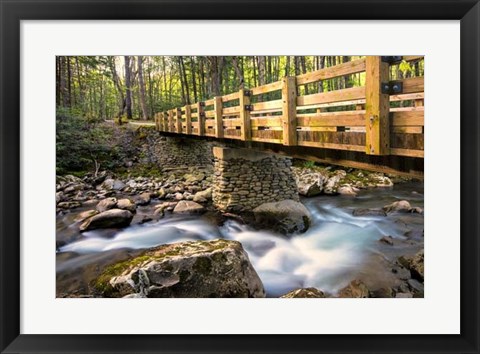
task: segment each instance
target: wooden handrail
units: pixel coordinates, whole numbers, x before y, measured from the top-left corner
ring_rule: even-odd
[[[242,89],[236,92],[161,112],[155,115],[156,130],[172,133],[265,142],[294,146],[303,146],[353,151],[362,151],[370,155],[392,155],[423,157],[424,93],[424,77],[417,77],[400,80],[402,87],[402,93],[382,92],[382,85],[389,82],[389,66],[396,63],[385,63],[380,56],[368,56],[364,58],[303,74],[284,78],[278,81],[249,89]],[[365,86],[346,88],[331,91],[300,95],[297,92],[299,86],[359,73],[365,76]],[[409,101],[414,102],[414,107],[390,108],[390,102]],[[418,147],[408,146],[412,135],[422,135],[422,145]],[[256,96],[280,91],[281,99],[264,98],[259,102]],[[401,59],[409,62],[423,60],[423,56],[406,56]],[[327,112],[327,108],[344,106],[347,110]]]

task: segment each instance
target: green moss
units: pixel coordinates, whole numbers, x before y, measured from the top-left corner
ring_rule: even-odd
[[[210,253],[224,248],[235,242],[219,239],[212,241],[205,241],[189,242],[178,244],[164,245],[152,250],[147,251],[141,255],[131,259],[108,266],[96,280],[92,284],[96,290],[105,296],[111,294],[114,290],[109,283],[112,278],[132,269],[149,261],[158,260],[162,260],[166,258],[173,257],[187,253],[194,254],[197,252],[206,252]],[[210,274],[212,267],[211,260],[207,257],[198,257],[194,264],[193,269],[201,274]],[[191,275],[187,272],[179,275],[181,280],[187,278]],[[173,271],[173,267],[170,263],[166,263],[166,270]],[[222,254],[218,253],[215,257],[226,257]]]
[[[124,272],[150,259],[150,257],[145,255],[146,256],[141,256],[125,261],[117,263],[107,267],[98,278],[94,281],[93,285],[95,289],[106,296],[107,296],[107,293],[114,291],[109,282],[113,277],[121,275]]]

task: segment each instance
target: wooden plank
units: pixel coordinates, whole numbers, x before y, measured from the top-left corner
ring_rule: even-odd
[[[191,115],[191,109],[190,105],[187,105],[185,108],[185,113],[186,129],[185,133],[188,135],[192,134],[192,130]]]
[[[214,100],[214,109],[215,115],[214,113],[215,125],[215,136],[218,138],[223,138],[223,134],[222,113],[222,98],[221,96],[217,96]]]
[[[292,76],[288,77],[284,77],[282,80],[282,112],[283,134],[283,144],[289,146],[296,145],[297,141],[296,126],[297,126],[296,111],[296,81],[295,77]]]
[[[257,116],[260,115],[267,115],[271,116],[271,113],[278,113],[282,112],[282,108],[276,108],[272,109],[268,109],[255,111],[251,111],[250,113],[251,117]]]
[[[297,125],[300,126],[310,127],[343,126],[365,126],[365,114],[332,115],[318,114],[316,115],[307,117],[303,117],[297,116]]]
[[[223,103],[234,100],[239,98],[239,93],[237,92],[236,92],[222,96],[221,95]]]
[[[402,107],[390,108],[390,112],[409,112],[413,111],[420,112],[418,111],[424,112],[424,107],[422,106],[418,107]]]
[[[240,127],[241,125],[241,119],[223,119],[223,127]]]
[[[337,65],[332,67],[326,68],[311,72],[296,76],[296,85],[302,85],[327,79],[330,79],[346,75],[351,74],[357,73],[365,71],[365,58],[364,58]]]
[[[276,117],[269,117],[255,118],[251,118],[251,127],[260,127],[258,126],[264,127],[283,126],[283,116],[280,116]]]
[[[418,134],[423,134],[423,126],[391,126],[391,132],[395,133],[399,133]]]
[[[177,108],[176,111],[176,123],[177,133],[180,134],[182,133],[182,115],[181,108]]]
[[[423,99],[424,97],[424,92],[420,92],[418,93],[407,94],[391,95],[390,98],[390,102],[401,101],[406,100],[410,100]]]
[[[239,104],[240,112],[239,112],[241,131],[241,135],[240,135],[242,140],[246,141],[251,139],[251,126],[250,111],[246,110],[245,107],[246,105],[250,105],[250,97],[245,95],[245,90],[240,88],[239,95]]]
[[[202,104],[200,103],[202,102],[198,102],[197,105],[198,123],[198,134],[199,136],[203,136],[205,133],[205,117]]]
[[[210,110],[208,111],[204,111],[205,117],[208,118],[214,118],[215,116],[215,110]]]
[[[424,150],[400,149],[402,148],[391,148],[391,154],[399,156],[404,156],[413,157],[424,158]]]
[[[331,112],[311,113],[297,113],[297,118],[300,117],[325,117],[340,116],[353,115],[353,116],[361,114],[363,115],[367,112],[364,110],[352,110],[350,111],[341,111]]]
[[[355,87],[351,88],[319,93],[297,97],[297,106],[302,106],[318,104],[335,102],[348,101],[365,98],[365,87]]]
[[[335,143],[318,142],[306,141],[298,141],[296,145],[303,146],[333,149],[340,150],[355,151],[364,152],[366,148],[362,145],[341,144]]]
[[[215,99],[211,99],[204,101],[205,108],[207,106],[213,105],[215,101]]]
[[[381,84],[389,81],[389,64],[382,62],[380,56],[367,56],[366,61],[366,78],[365,95],[366,101],[365,105],[366,111],[365,117],[366,135],[366,143],[365,150],[367,154],[374,155],[389,155],[390,143],[389,95],[381,93]]]
[[[424,92],[424,77],[416,77],[414,78],[409,78],[401,80],[399,80],[403,82],[403,88],[402,93],[404,94],[420,92]]]
[[[241,106],[235,106],[233,107],[223,108],[223,115],[234,114],[238,114],[241,110]]]
[[[409,111],[391,112],[390,114],[391,126],[424,126],[424,110],[413,110]]]
[[[277,81],[272,83],[271,83],[253,88],[249,91],[251,91],[253,96],[279,90],[282,89],[282,85],[283,85],[282,81]]]
[[[281,139],[272,139],[266,138],[252,137],[251,140],[257,142],[262,142],[278,144],[282,144],[283,140]]]
[[[192,129],[198,129],[199,123],[200,122],[193,122],[191,123]]]
[[[278,110],[282,109],[282,100],[275,100],[271,101],[261,102],[253,104],[253,110],[256,111],[260,111],[268,109],[277,109],[278,107]]]

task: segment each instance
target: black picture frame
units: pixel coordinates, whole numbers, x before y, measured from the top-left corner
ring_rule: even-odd
[[[1,318],[0,347],[2,353],[237,353],[474,353],[479,353],[479,219],[479,121],[480,5],[475,0],[298,0],[235,0],[231,1],[209,0],[144,0],[140,1],[34,0],[0,0],[1,22],[1,52],[0,187],[1,204],[0,223],[0,249],[1,253],[0,274],[0,314]],[[265,20],[286,19],[371,19],[394,20],[398,19],[461,20],[461,335],[455,335],[55,335],[20,335],[20,157],[20,21],[27,20],[89,20],[208,19],[212,20],[261,19]]]

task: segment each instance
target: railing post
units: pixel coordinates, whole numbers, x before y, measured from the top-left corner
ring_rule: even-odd
[[[181,108],[176,108],[176,132],[179,134],[183,133],[182,132],[182,113]]]
[[[162,131],[162,119],[161,121],[162,114],[161,112],[157,112],[155,115],[155,122],[157,131]]]
[[[241,138],[243,141],[247,141],[251,140],[251,128],[250,111],[245,108],[246,105],[250,105],[250,97],[245,95],[245,90],[241,89],[239,92],[239,99],[240,113],[239,115],[241,127]]]
[[[169,124],[168,131],[170,132],[174,132],[174,122],[173,120],[174,110],[172,109],[168,111],[168,120]]]
[[[223,124],[222,115],[223,117],[223,112],[222,97],[220,96],[216,96],[214,100],[214,104],[215,132],[215,136],[218,138],[223,138],[224,134]]]
[[[201,101],[197,103],[198,127],[198,134],[199,136],[203,136],[205,133],[205,119],[203,106]]]
[[[382,83],[389,83],[389,64],[382,61],[380,56],[366,56],[366,83],[365,85],[366,99],[365,107],[366,113],[365,117],[366,121],[366,154],[373,155],[388,155],[390,151],[390,146],[389,95],[382,93]]]
[[[185,108],[186,130],[186,134],[191,135],[192,133],[191,116],[191,107],[190,105],[186,105]]]
[[[283,142],[284,145],[297,145],[297,136],[296,129],[297,125],[296,112],[296,77],[284,77],[282,80],[282,100]]]

